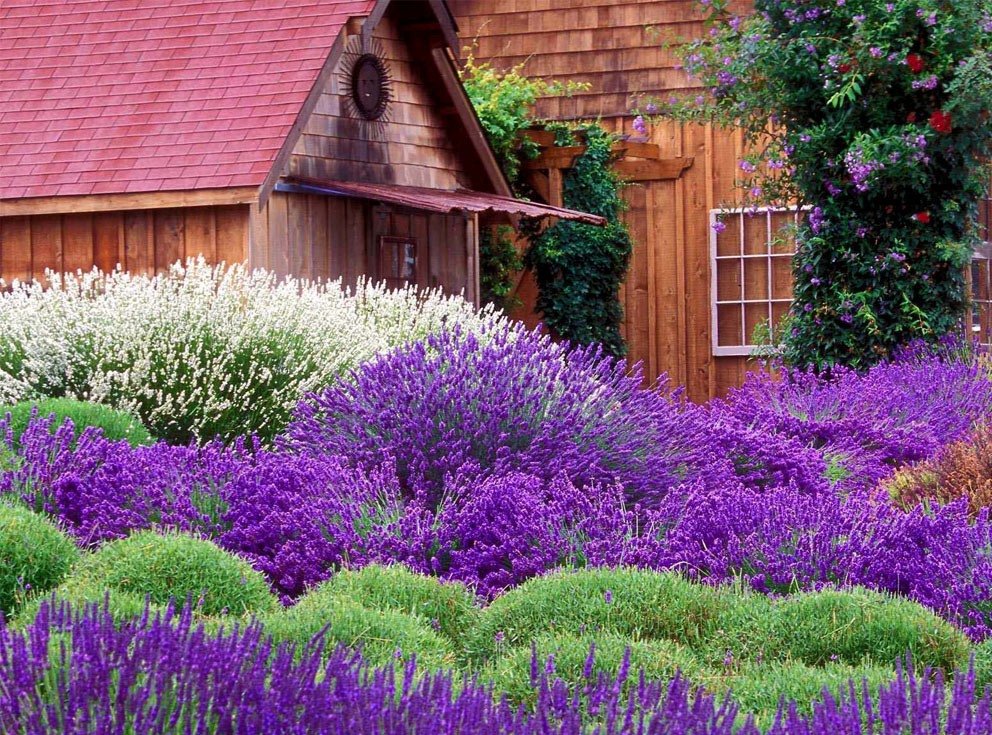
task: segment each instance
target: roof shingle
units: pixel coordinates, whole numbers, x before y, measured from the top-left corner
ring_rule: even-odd
[[[336,38],[349,17],[368,15],[376,0],[2,0],[0,10],[0,198],[191,189],[222,185],[259,185],[290,130]],[[134,166],[147,170],[147,175],[135,179]]]

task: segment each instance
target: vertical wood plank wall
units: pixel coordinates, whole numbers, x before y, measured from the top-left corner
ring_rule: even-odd
[[[451,293],[463,292],[468,300],[476,301],[477,265],[474,261],[475,235],[471,218],[386,207],[364,200],[348,198],[274,192],[260,214],[267,234],[267,247],[264,253],[253,254],[250,266],[267,268],[282,276],[290,274],[309,279],[342,279],[343,286],[353,286],[363,274],[374,280],[379,277],[377,252],[378,238],[383,235],[415,237],[418,242],[417,284],[422,287],[441,287]]]
[[[15,280],[43,280],[46,268],[61,272],[87,271],[95,266],[106,272],[120,264],[124,269],[137,273],[152,273],[164,270],[176,261],[201,255],[209,262],[240,262],[246,259],[248,251],[248,206],[223,206],[89,213],[40,215],[0,218],[0,277],[9,283]]]
[[[672,383],[686,386],[689,398],[702,402],[741,382],[749,366],[746,358],[712,356],[710,288],[709,209],[739,204],[739,193],[733,188],[741,145],[739,133],[711,128],[668,123],[650,128],[647,142],[659,144],[662,157],[694,157],[694,163],[677,181],[650,181],[630,185],[623,195],[630,206],[624,217],[633,234],[634,250],[628,275],[620,294],[626,310],[624,329],[631,362],[642,362],[649,381],[666,372]],[[591,88],[569,98],[539,99],[536,114],[551,119],[597,119],[610,130],[642,140],[643,136],[632,129],[633,111],[642,96],[694,89],[695,84],[680,67],[676,49],[666,47],[662,41],[697,37],[703,32],[702,13],[694,0],[630,0],[622,3],[609,0],[449,0],[465,45],[478,41],[476,59],[505,70],[522,63],[525,75],[550,80],[587,82]],[[731,0],[732,10],[746,12],[750,0]]]

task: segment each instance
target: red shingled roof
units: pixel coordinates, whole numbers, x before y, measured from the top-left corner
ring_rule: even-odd
[[[0,199],[41,196],[179,190],[261,185],[297,116],[339,32],[349,17],[368,15],[376,0],[0,0]]]

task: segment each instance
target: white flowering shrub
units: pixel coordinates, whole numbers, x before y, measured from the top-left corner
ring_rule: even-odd
[[[156,437],[179,443],[254,434],[268,440],[281,430],[298,400],[374,355],[457,322],[472,332],[497,319],[488,309],[478,313],[466,300],[436,291],[396,290],[363,282],[353,292],[342,290],[340,282],[320,283],[278,278],[266,271],[207,265],[202,259],[174,265],[168,273],[153,277],[116,272],[49,276],[49,285],[15,283],[0,299],[0,403],[10,403],[31,398],[64,396],[103,403],[136,414]]]

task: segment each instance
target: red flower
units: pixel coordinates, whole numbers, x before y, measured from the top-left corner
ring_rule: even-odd
[[[916,111],[912,111],[907,114],[906,119],[907,123],[912,123],[916,122],[917,116]]]
[[[838,71],[843,74],[845,74],[851,71],[852,67],[851,63],[841,63],[838,67]]]
[[[928,224],[930,221],[930,213],[927,211],[922,211],[914,214],[912,218],[922,224]]]
[[[912,52],[906,55],[906,62],[913,73],[918,74],[925,68],[925,64],[923,58],[917,53]]]
[[[937,132],[943,134],[951,133],[952,127],[952,122],[951,115],[941,110],[937,110],[932,113],[929,119],[930,126]]]

